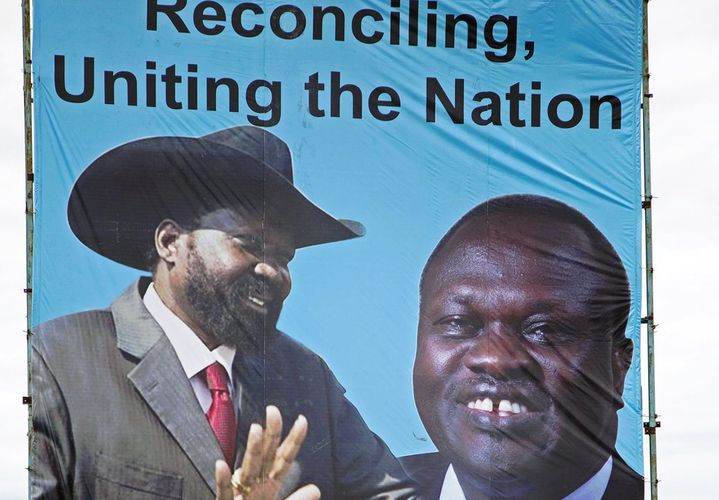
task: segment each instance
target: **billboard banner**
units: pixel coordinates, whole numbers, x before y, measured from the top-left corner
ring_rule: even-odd
[[[642,498],[640,183],[641,1],[397,0],[242,1],[238,0],[35,0],[33,38],[36,212],[33,265],[33,424],[31,482],[35,498],[209,498],[236,493],[245,498],[282,498],[299,489],[328,498]]]

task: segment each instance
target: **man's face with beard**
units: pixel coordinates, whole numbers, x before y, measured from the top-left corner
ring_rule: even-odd
[[[187,234],[183,263],[184,271],[178,284],[182,289],[185,301],[185,312],[199,326],[219,343],[230,343],[246,350],[262,346],[265,332],[274,333],[283,302],[290,292],[291,282],[288,265],[296,250],[288,231],[268,228],[259,217],[243,216],[231,209],[219,209],[200,218],[199,228]]]

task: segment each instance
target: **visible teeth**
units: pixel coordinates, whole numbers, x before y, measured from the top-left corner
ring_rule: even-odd
[[[498,407],[498,412],[499,416],[507,416],[511,414],[511,405],[510,401],[506,400],[501,400]]]
[[[501,416],[508,416],[514,414],[518,414],[527,413],[528,411],[527,407],[523,404],[504,399],[500,400],[496,408],[492,399],[488,397],[471,401],[466,404],[469,409],[476,410],[480,410],[486,412],[491,412],[496,411]]]
[[[261,307],[264,306],[265,302],[257,297],[251,296],[250,295],[249,300],[252,302],[257,305]]]
[[[491,412],[493,409],[493,401],[488,397],[481,401],[479,405],[479,409],[487,412]]]

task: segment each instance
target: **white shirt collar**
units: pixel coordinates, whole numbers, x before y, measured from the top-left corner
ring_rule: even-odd
[[[443,484],[440,495],[439,500],[459,500],[465,498],[464,494],[452,465],[450,464],[445,475],[444,483]]]
[[[189,380],[216,361],[220,363],[227,371],[232,387],[232,366],[236,350],[235,346],[222,345],[210,351],[194,332],[164,304],[151,283],[143,297],[143,301],[147,309],[163,330],[173,347]]]
[[[585,483],[567,496],[562,500],[597,500],[601,499],[605,492],[609,481],[613,464],[613,460],[610,455],[608,459],[600,470]],[[452,465],[450,464],[446,473],[439,500],[460,500],[465,499],[463,491]]]

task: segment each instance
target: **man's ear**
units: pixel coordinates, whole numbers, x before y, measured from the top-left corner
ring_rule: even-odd
[[[173,265],[176,261],[179,252],[178,241],[183,232],[181,226],[171,219],[165,219],[160,223],[156,229],[154,238],[155,248],[161,260],[169,265]]]
[[[629,339],[626,338],[614,344],[612,356],[612,366],[614,386],[615,396],[615,400],[619,409],[623,406],[622,396],[624,389],[624,385],[626,374],[631,364],[633,355],[633,342]]]

